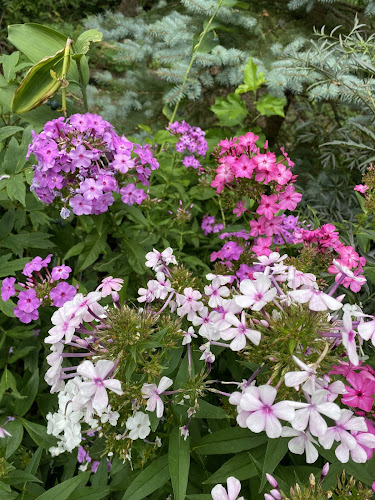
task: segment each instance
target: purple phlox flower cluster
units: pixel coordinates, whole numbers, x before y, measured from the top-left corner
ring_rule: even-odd
[[[188,360],[191,355],[192,344],[200,341],[201,359],[210,367],[216,360],[211,346],[225,347],[236,353],[251,346],[261,348],[264,329],[271,329],[270,316],[281,321],[280,311],[286,307],[303,308],[306,314],[327,313],[327,326],[324,331],[315,333],[326,346],[317,359],[315,345],[298,347],[291,359],[297,369],[288,369],[275,388],[271,384],[272,378],[262,385],[257,385],[254,377],[237,385],[241,389],[230,394],[215,391],[229,398],[229,402],[237,407],[237,424],[256,433],[265,432],[270,439],[282,437],[289,438],[288,448],[294,454],[305,454],[307,463],[314,463],[319,457],[318,447],[330,449],[336,441],[339,445],[335,450],[336,457],[345,464],[350,459],[358,463],[363,463],[370,459],[375,449],[375,429],[370,411],[373,403],[371,396],[375,378],[372,372],[349,376],[345,370],[322,373],[321,362],[329,351],[329,343],[348,358],[354,371],[361,363],[361,358],[365,359],[361,346],[363,342],[370,339],[375,342],[375,319],[364,314],[357,305],[342,304],[344,296],[334,297],[335,292],[345,276],[346,270],[338,268],[341,277],[328,292],[319,289],[316,276],[311,273],[305,273],[285,264],[286,256],[272,251],[269,255],[261,255],[252,267],[243,264],[234,282],[230,276],[206,275],[211,284],[204,286],[204,292],[189,286],[184,289],[175,290],[172,285],[173,281],[163,274],[161,282],[168,282],[168,289],[163,288],[164,293],[154,293],[147,305],[156,307],[160,304],[159,314],[168,307],[170,311],[194,325],[187,329],[187,334],[181,331],[181,343],[188,351]],[[164,410],[161,396],[173,382],[165,376],[158,385],[148,384],[142,392],[149,400],[149,411],[156,411],[159,418]],[[223,257],[236,255],[239,251],[236,242],[228,242],[223,249]],[[346,386],[342,381],[331,377],[335,373],[343,374],[350,378],[351,387]],[[342,404],[355,406],[366,410],[362,415],[341,406]],[[278,395],[282,382],[291,394],[291,398],[286,399],[284,394]],[[165,266],[163,270],[170,278],[173,271]],[[143,289],[139,289],[139,301],[143,302]],[[159,261],[155,250],[150,258]],[[184,437],[186,431],[183,426],[181,432]],[[308,361],[313,354],[314,362]]]
[[[208,214],[206,214],[205,216],[204,214],[202,221],[201,228],[206,236],[209,234],[214,233],[214,234],[218,233],[224,229],[224,225],[221,223],[216,223],[215,218],[215,216],[212,216]]]
[[[151,172],[159,167],[150,146],[134,144],[124,136],[118,136],[110,123],[96,114],[74,114],[65,121],[63,117],[47,122],[40,134],[33,133],[33,140],[29,148],[27,157],[33,154],[37,161],[33,166],[34,176],[31,188],[42,202],[49,204],[59,197],[63,203],[60,216],[67,218],[72,210],[75,215],[84,215],[105,213],[114,202],[114,193],[120,193],[122,201],[127,205],[140,204],[146,197],[144,190],[136,188],[136,184],[148,185]]]
[[[194,155],[197,155],[203,157],[206,155],[208,149],[208,145],[205,139],[205,132],[198,127],[192,127],[184,121],[180,122],[177,121],[168,125],[167,130],[173,135],[178,135],[179,139],[175,146],[178,153],[192,153],[185,156],[182,162],[186,168],[190,167],[197,169],[204,170],[199,161]]]
[[[298,216],[289,215],[281,214],[280,234],[275,234],[273,241],[275,245],[283,245],[286,243],[291,244],[295,244],[299,240],[294,236],[294,232],[300,227],[299,224]]]
[[[39,314],[38,310],[41,305],[52,305],[56,307],[60,307],[67,301],[71,300],[77,292],[76,288],[65,281],[72,270],[69,266],[62,265],[53,267],[50,273],[48,266],[52,257],[52,253],[44,259],[38,256],[26,264],[22,272],[26,277],[26,283],[19,283],[16,290],[16,279],[12,277],[5,278],[2,283],[1,292],[2,301],[6,301],[17,295],[18,301],[13,313],[24,323],[28,323],[39,318]],[[42,269],[45,269],[45,277],[41,273]]]

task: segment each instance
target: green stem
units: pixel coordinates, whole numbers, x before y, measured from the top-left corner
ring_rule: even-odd
[[[77,60],[77,65],[79,76],[79,83],[82,94],[83,100],[84,110],[86,114],[88,111],[88,105],[87,98],[86,87],[83,82],[83,78],[81,64],[80,59]]]
[[[224,211],[222,205],[221,199],[219,195],[218,196],[219,204],[221,212],[224,228],[226,227],[226,221]]]
[[[66,79],[70,54],[70,46],[72,42],[73,41],[69,38],[68,37],[66,44],[64,54],[63,64],[62,75],[62,110],[65,118],[66,116],[66,112],[67,108],[66,103],[66,89],[64,80]]]
[[[222,5],[224,0],[219,0],[216,8],[213,14],[209,20],[206,26],[199,36],[199,40],[193,49],[193,53],[182,84],[182,89],[184,88],[187,82],[191,69],[196,58],[197,54],[205,36],[209,31],[209,29],[220,8]],[[180,94],[175,105],[170,121],[172,124],[176,116],[177,112],[181,99],[182,94]]]

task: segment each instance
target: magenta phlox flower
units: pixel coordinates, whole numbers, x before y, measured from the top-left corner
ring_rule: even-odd
[[[254,168],[255,169],[256,165],[254,161],[247,156],[245,155],[241,155],[236,161],[233,165],[233,167],[234,173],[236,178],[246,178],[251,179]]]
[[[47,267],[51,260],[52,254],[50,254],[44,259],[38,256],[31,260],[33,261],[26,264],[22,272],[22,274],[23,274],[28,277],[32,277],[32,273],[35,272],[41,271],[42,268]]]
[[[50,292],[50,297],[53,301],[53,305],[57,307],[61,307],[67,302],[73,299],[77,292],[77,290],[74,286],[70,285],[66,282],[59,282]]]
[[[52,279],[56,281],[61,280],[66,280],[69,276],[69,275],[72,270],[69,266],[63,265],[59,266],[57,266],[53,268],[51,273],[52,277]]]
[[[161,418],[164,412],[164,405],[163,401],[160,396],[167,389],[173,384],[173,380],[165,376],[161,378],[161,379],[158,385],[154,384],[144,384],[142,388],[142,392],[143,398],[147,399],[147,405],[146,409],[152,412],[156,410],[156,417]]]
[[[270,279],[267,275],[259,274],[255,281],[244,279],[240,284],[240,290],[242,294],[234,297],[234,299],[237,305],[243,308],[249,308],[255,311],[259,311],[269,302],[273,300],[277,293],[275,288],[271,288],[272,284]]]
[[[261,195],[261,200],[259,205],[256,211],[258,214],[263,215],[269,220],[273,218],[273,214],[277,212],[280,208],[278,204],[277,203],[277,199],[278,199],[277,195],[274,194],[269,196],[265,195]]]
[[[39,318],[39,314],[37,309],[32,310],[29,314],[19,308],[17,305],[14,309],[14,313],[15,317],[19,318],[19,320],[23,323],[27,324]]]
[[[233,210],[233,214],[237,215],[236,216],[236,217],[240,217],[245,211],[246,213],[245,202],[241,201],[239,201],[236,205],[236,206]]]
[[[235,328],[230,328],[221,332],[221,338],[224,340],[232,340],[230,347],[232,351],[238,351],[243,349],[246,345],[246,339],[249,339],[254,345],[259,345],[261,337],[261,335],[258,331],[248,328],[246,324],[246,313],[242,310],[241,319],[240,321],[235,315],[229,313],[226,316],[226,321]]]
[[[287,186],[283,192],[279,193],[279,208],[282,210],[294,210],[299,202],[300,202],[302,198],[302,194],[296,192],[294,186]]]
[[[96,291],[102,290],[101,291],[102,297],[110,296],[113,291],[117,292],[121,290],[124,280],[120,278],[114,278],[111,276],[104,278],[99,286],[97,287]]]
[[[292,421],[295,415],[295,411],[288,401],[284,401],[274,404],[277,394],[277,389],[269,385],[263,385],[258,387],[252,386],[247,388],[240,401],[240,406],[242,410],[252,412],[247,418],[246,423],[247,427],[253,432],[258,433],[265,430],[268,438],[276,438],[281,436],[282,426],[279,419],[288,421]]]
[[[375,378],[368,372],[362,371],[358,373],[349,373],[346,379],[352,386],[345,385],[346,392],[341,399],[342,403],[348,406],[359,408],[367,412],[371,412],[374,402],[373,396],[375,393]]]
[[[370,189],[369,188],[367,185],[363,184],[359,184],[354,187],[354,191],[357,191],[363,194]]]
[[[123,154],[121,153],[122,154],[117,154],[114,156],[113,167],[114,168],[124,174],[126,173],[135,166],[135,161],[131,159],[130,155]]]
[[[269,256],[272,252],[273,251],[269,248],[272,243],[272,237],[259,237],[254,243],[252,247],[253,252],[258,256],[265,255]]]
[[[84,198],[90,201],[96,199],[97,199],[103,194],[102,189],[102,185],[96,181],[92,178],[89,178],[80,184],[80,188],[82,195],[83,193]]]
[[[108,406],[108,401],[107,388],[119,395],[122,395],[121,384],[119,380],[107,378],[113,370],[115,365],[112,361],[106,360],[98,360],[95,366],[90,360],[84,360],[77,368],[77,374],[91,381],[85,381],[80,384],[79,389],[83,399],[87,401],[92,400],[92,405],[95,410],[100,412]]]
[[[220,484],[216,485],[211,491],[211,495],[214,500],[244,500],[244,497],[238,497],[241,489],[241,484],[239,480],[232,476],[227,478],[227,490]]]
[[[12,277],[7,277],[9,278],[5,278],[2,282],[1,293],[1,297],[3,301],[6,301],[17,293],[14,286],[16,279]]]

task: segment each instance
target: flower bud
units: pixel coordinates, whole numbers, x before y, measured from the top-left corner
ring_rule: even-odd
[[[281,500],[282,498],[281,494],[280,493],[277,489],[272,489],[270,492],[273,498],[277,500]]]
[[[278,488],[278,484],[275,478],[271,475],[267,473],[266,472],[266,476],[267,480],[272,487],[274,488]]]

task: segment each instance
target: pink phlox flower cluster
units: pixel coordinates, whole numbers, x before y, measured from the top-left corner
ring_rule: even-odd
[[[207,214],[202,218],[201,228],[203,231],[205,236],[212,233],[214,234],[218,233],[224,229],[224,225],[221,223],[216,223],[215,218],[215,216],[211,216]]]
[[[359,192],[363,194],[370,189],[367,185],[363,184],[359,184],[354,187],[354,191],[355,191]]]
[[[112,295],[112,297],[119,291],[120,291],[123,285],[124,280],[119,278],[114,278],[110,276],[103,279],[101,284],[97,287],[96,291],[102,290],[101,291],[102,298],[103,298],[107,296]]]
[[[120,192],[122,201],[128,205],[141,204],[146,197],[144,190],[135,188],[134,181],[120,188],[126,180],[132,179],[143,185],[148,185],[151,172],[159,166],[149,145],[140,146],[131,142],[123,136],[119,137],[114,131],[113,126],[98,115],[87,113],[73,115],[66,120],[61,117],[46,123],[43,130],[40,134],[33,133],[33,140],[29,148],[27,158],[33,153],[37,162],[33,165],[34,176],[31,188],[42,202],[49,204],[56,198],[61,198],[64,205],[61,211],[61,216],[66,219],[70,214],[67,202],[75,215],[84,215],[105,213],[114,202],[114,193]]]
[[[150,268],[156,271],[162,270],[166,268],[171,264],[177,265],[177,263],[171,247],[169,247],[160,253],[154,248],[153,251],[146,254],[146,261],[145,265]]]
[[[223,246],[218,252],[211,252],[211,262],[215,261],[215,260],[219,259],[223,261],[238,261],[244,249],[234,241],[227,241]]]
[[[22,322],[27,324],[34,320],[38,319],[39,315],[38,309],[42,305],[47,305],[51,304],[56,307],[60,307],[66,302],[72,299],[77,292],[76,288],[65,281],[69,276],[72,270],[69,266],[62,265],[53,267],[50,273],[48,266],[52,257],[52,253],[44,259],[38,256],[26,264],[22,272],[27,277],[25,283],[18,283],[20,290],[15,288],[16,279],[12,277],[5,278],[2,283],[1,292],[2,301],[6,301],[17,294],[18,301],[14,311],[15,316]],[[41,272],[45,268],[45,276],[43,277]]]

